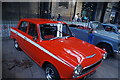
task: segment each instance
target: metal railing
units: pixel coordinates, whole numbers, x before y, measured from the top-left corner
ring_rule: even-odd
[[[10,36],[10,27],[16,27],[18,25],[18,21],[2,21],[2,26],[1,24],[2,30],[2,35],[0,35],[0,37],[6,37]]]

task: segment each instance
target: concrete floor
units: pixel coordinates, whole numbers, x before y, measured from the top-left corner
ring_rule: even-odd
[[[12,41],[9,37],[8,39],[3,39],[2,44],[2,66],[3,66],[2,70],[3,70],[2,74],[3,78],[42,78],[40,79],[45,78],[45,74],[42,68],[40,67],[33,61],[22,51],[18,51],[15,49],[13,43],[14,45],[13,39]],[[118,61],[120,65],[119,59],[120,61],[120,55],[116,55],[116,56],[108,58],[108,59],[103,62],[103,63],[97,70],[90,78],[92,78],[92,80],[97,79],[97,80],[99,79],[101,80],[101,78],[103,79],[107,78],[107,80],[110,79],[118,79],[118,74],[119,70],[117,69],[120,69],[118,66]],[[22,63],[22,65],[19,65],[19,64],[15,66],[13,66],[17,63]],[[24,62],[27,61],[27,64]]]

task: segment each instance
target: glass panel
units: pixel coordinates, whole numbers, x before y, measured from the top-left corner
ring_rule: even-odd
[[[48,24],[41,24],[40,26],[41,36],[43,40],[49,40],[61,38],[66,37],[71,37],[72,35],[68,27],[66,26],[68,25],[62,24],[54,24],[50,23]]]
[[[31,23],[30,24],[30,28],[29,26],[28,34],[34,37],[38,37],[37,34],[37,29],[35,24]]]
[[[21,23],[18,29],[24,32],[28,31],[27,30],[28,24],[28,22],[21,22]]]

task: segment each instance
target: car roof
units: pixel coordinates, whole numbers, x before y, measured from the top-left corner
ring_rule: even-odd
[[[113,27],[120,27],[120,26],[119,26],[116,24],[102,24],[104,25],[108,26],[106,25]]]
[[[58,23],[67,24],[65,22],[59,21],[54,21],[49,19],[37,18],[26,18],[24,19],[19,20],[21,21],[25,21],[30,22],[36,24],[40,24],[53,23]]]

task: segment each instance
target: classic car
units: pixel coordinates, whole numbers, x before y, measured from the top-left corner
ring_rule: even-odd
[[[93,45],[81,40],[74,37],[71,32],[69,28],[66,23],[59,21],[54,21],[46,19],[42,19],[31,18],[27,19],[21,19],[19,23],[17,28],[11,27],[11,34],[10,36],[13,40],[14,38],[14,45],[17,50],[22,50],[29,56],[40,66],[44,69],[46,74],[46,78],[49,80],[58,80],[61,78],[70,78],[74,79],[78,78],[82,78],[85,76],[86,76],[94,71],[99,67],[103,60],[104,59],[106,58],[106,51],[104,51],[101,49]]]
[[[83,40],[87,42],[88,42],[88,34],[91,28],[95,29],[96,31],[96,33],[93,33],[94,37],[93,44],[94,45],[106,51],[107,51],[108,55],[110,56],[116,54],[120,54],[120,34],[117,34],[113,32],[106,31],[104,26],[102,25],[103,24],[97,21],[92,21],[87,23],[79,22],[67,22],[66,20],[66,22],[70,27],[70,28],[75,35],[76,38]],[[119,32],[118,29],[119,31],[119,26],[117,31]],[[74,27],[72,26],[75,25]]]
[[[105,31],[112,32],[120,35],[120,26],[119,25],[111,24],[102,24],[105,29]]]

